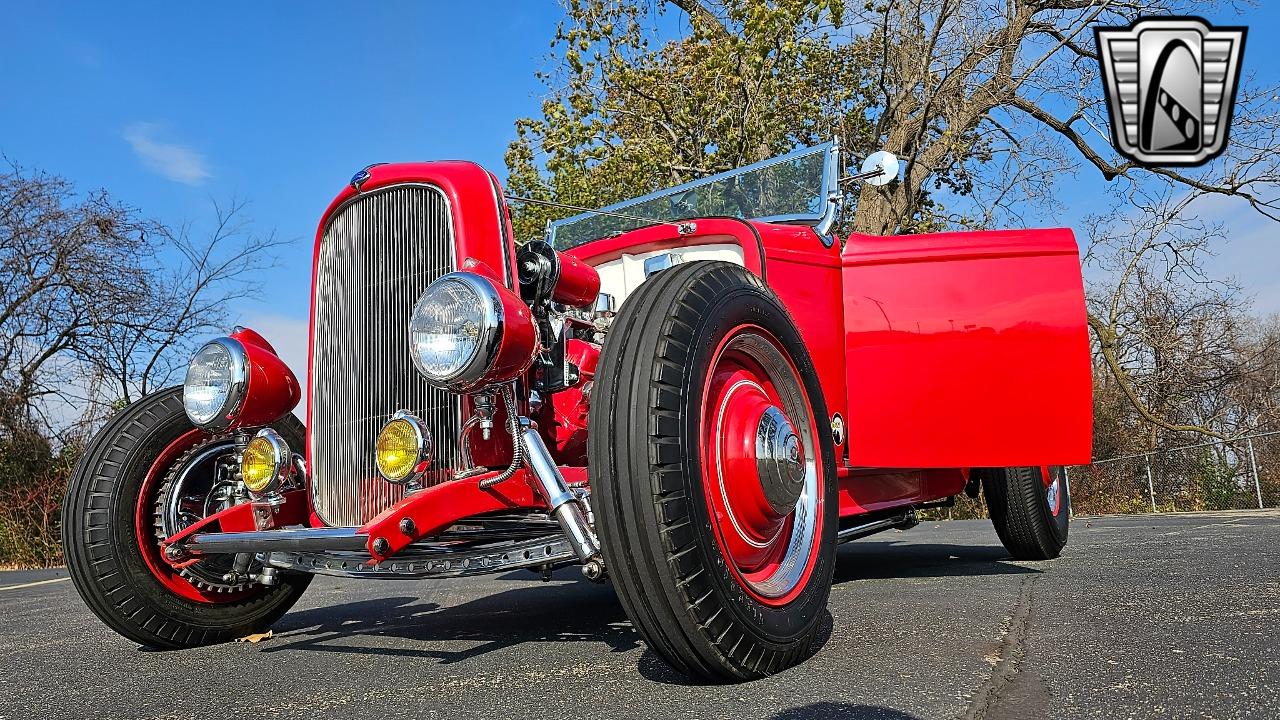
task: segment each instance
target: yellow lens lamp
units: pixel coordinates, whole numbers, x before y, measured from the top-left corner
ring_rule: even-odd
[[[420,419],[406,410],[398,410],[383,427],[377,438],[375,446],[375,461],[380,475],[386,480],[394,484],[407,484],[427,469],[432,459],[433,445],[430,433]]]
[[[279,490],[290,473],[292,456],[288,445],[278,433],[270,428],[263,428],[248,443],[241,455],[241,476],[247,490],[256,498],[275,493]]]

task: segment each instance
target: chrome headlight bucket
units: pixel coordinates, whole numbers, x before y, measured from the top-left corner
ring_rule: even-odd
[[[423,293],[415,305],[409,327],[410,352],[414,365],[432,384],[449,389],[465,389],[479,384],[497,357],[504,330],[504,314],[503,301],[493,283],[473,272],[451,272],[436,280]]]
[[[229,337],[219,337],[201,347],[194,355],[188,366],[183,385],[183,404],[185,412],[192,423],[201,428],[211,430],[225,429],[233,423],[244,399],[248,383],[248,363],[245,348],[239,341]]]

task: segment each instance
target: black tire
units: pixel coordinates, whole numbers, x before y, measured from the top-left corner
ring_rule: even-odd
[[[1069,528],[1070,499],[1063,466],[1047,467],[1050,478],[1057,481],[1058,505],[1056,514],[1051,507],[1047,495],[1041,467],[1030,466],[983,470],[983,491],[990,515],[1001,542],[1014,558],[1020,560],[1045,560],[1058,557],[1067,541]]]
[[[275,587],[257,586],[234,602],[206,603],[182,597],[164,585],[147,566],[140,544],[154,538],[138,538],[135,513],[143,482],[153,462],[169,445],[193,428],[182,407],[181,388],[170,388],[142,398],[117,414],[90,444],[72,475],[63,508],[63,544],[70,576],[88,607],[109,627],[134,642],[155,648],[174,649],[223,642],[267,629],[297,601],[311,580],[309,574],[281,573]],[[293,447],[303,447],[303,425],[291,414],[274,426]]]
[[[606,567],[625,611],[651,648],[686,675],[715,682],[749,680],[778,672],[806,658],[828,601],[835,556],[837,521],[837,490],[834,453],[825,404],[812,362],[788,312],[762,281],[739,266],[722,262],[697,262],[675,266],[646,281],[624,304],[607,337],[595,379],[588,436],[590,474]],[[771,332],[797,371],[815,424],[821,530],[814,530],[812,572],[794,586],[795,597],[783,605],[766,605],[747,593],[728,567],[710,522],[698,447],[703,386],[716,344],[743,321]]]

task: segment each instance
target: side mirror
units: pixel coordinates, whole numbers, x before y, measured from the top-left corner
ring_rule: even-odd
[[[900,167],[899,159],[892,153],[885,151],[878,151],[867,157],[862,164],[858,178],[873,186],[883,186],[897,179]]]

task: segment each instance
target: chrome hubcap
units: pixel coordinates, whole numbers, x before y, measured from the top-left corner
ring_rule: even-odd
[[[800,442],[791,424],[780,408],[770,405],[761,416],[758,424],[755,443],[757,472],[766,499],[773,510],[780,515],[785,515],[793,510],[804,488],[805,472],[801,457]]]

